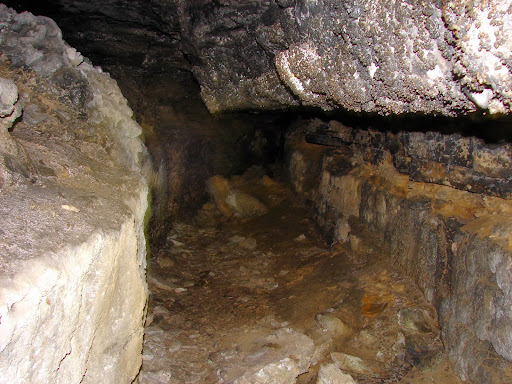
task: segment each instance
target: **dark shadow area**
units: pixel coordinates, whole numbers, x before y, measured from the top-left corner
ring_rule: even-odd
[[[349,127],[356,129],[370,129],[382,132],[390,132],[395,134],[401,132],[435,132],[445,135],[457,134],[464,137],[475,137],[483,140],[488,144],[502,144],[512,142],[512,116],[499,114],[493,115],[483,112],[477,112],[456,116],[429,115],[421,113],[406,113],[399,115],[384,116],[376,113],[345,111],[347,110],[324,111],[318,108],[306,107],[299,107],[275,111],[261,111],[255,110],[218,113],[218,117],[228,114],[257,114],[280,115],[283,121],[292,122],[297,119],[305,120],[312,119],[319,119],[327,123],[332,120],[337,121]]]

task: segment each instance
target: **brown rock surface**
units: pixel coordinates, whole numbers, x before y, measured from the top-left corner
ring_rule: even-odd
[[[367,243],[353,234],[361,223],[386,244],[389,255],[388,263],[396,264],[413,278],[425,296],[438,310],[445,346],[456,373],[464,380],[482,383],[510,382],[510,353],[512,346],[509,336],[512,322],[508,292],[511,279],[509,268],[504,267],[510,258],[511,201],[503,198],[473,193],[435,182],[415,181],[414,176],[399,173],[393,163],[393,155],[385,150],[375,150],[380,156],[372,156],[372,143],[360,144],[343,137],[342,141],[330,146],[307,145],[299,132],[290,138],[289,147],[293,153],[290,157],[290,167],[296,190],[314,206],[316,222],[336,239],[346,241],[354,251],[368,252]],[[363,309],[370,318],[386,308],[388,301],[369,291],[363,298]],[[410,351],[421,350],[427,345],[419,338],[405,336],[405,343],[420,343]],[[307,173],[306,169],[321,167],[321,175]],[[500,162],[502,158],[489,156],[487,162]],[[348,226],[349,232],[340,236],[339,228]],[[343,134],[348,131],[333,129],[332,135]],[[426,151],[422,156],[426,159],[436,154]],[[413,353],[407,357],[408,361],[416,358]],[[413,144],[413,148],[422,149],[420,145]]]

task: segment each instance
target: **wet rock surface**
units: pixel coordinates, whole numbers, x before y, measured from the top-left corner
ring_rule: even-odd
[[[294,203],[291,192],[275,181],[252,170],[244,176],[224,180],[231,185],[258,200],[268,208],[266,212],[244,217],[226,216],[214,199],[203,207],[193,224],[177,223],[168,235],[166,247],[154,251],[149,266],[149,285],[152,293],[144,344],[143,366],[139,379],[140,383],[362,383],[420,382],[432,379],[437,383],[457,383],[458,379],[449,373],[434,310],[411,280],[387,262],[378,239],[363,230],[351,232],[363,245],[355,249],[343,244],[328,246],[316,232],[306,210]]]

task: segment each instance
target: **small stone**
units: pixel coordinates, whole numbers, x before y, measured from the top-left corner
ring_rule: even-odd
[[[153,313],[156,315],[168,315],[170,314],[169,310],[164,307],[160,306],[155,306],[153,309]]]
[[[306,240],[306,236],[303,234],[300,235],[294,239],[294,241],[301,242]]]
[[[163,256],[159,256],[156,261],[157,261],[158,266],[162,267],[160,268],[165,268],[172,267],[175,265],[174,261],[169,257]]]
[[[243,192],[237,191],[233,191],[226,197],[226,202],[232,209],[235,213],[236,216],[244,217],[248,217],[261,215],[267,212],[267,208],[264,204],[254,197],[250,195]]]
[[[356,356],[338,352],[332,352],[331,356],[335,364],[342,370],[357,374],[361,374],[366,375],[374,373],[374,370],[362,359]]]
[[[238,243],[244,239],[245,239],[244,237],[237,235],[235,235],[229,238],[230,242],[237,243]]]
[[[347,325],[340,319],[331,314],[320,314],[316,316],[317,322],[327,331],[332,334],[333,337],[340,337],[347,338],[354,334],[352,328]]]
[[[248,238],[241,242],[240,245],[241,247],[246,249],[249,250],[255,250],[257,246],[257,242],[256,239]]]
[[[351,230],[350,224],[349,224],[347,219],[345,218],[340,218],[336,223],[336,225],[334,231],[334,236],[333,241],[334,243],[339,242],[345,242],[349,239],[349,235]]]
[[[169,352],[172,353],[176,352],[181,349],[182,346],[180,342],[178,341],[177,341],[172,344],[171,345],[168,349]]]
[[[148,283],[149,283],[155,286],[159,289],[170,291],[174,290],[176,288],[164,282],[159,281],[158,279],[153,276],[148,276],[147,279]]]
[[[348,374],[341,371],[336,365],[337,364],[326,364],[322,365],[319,371],[317,380],[316,384],[358,384],[354,380],[351,375]]]
[[[144,371],[141,375],[140,382],[149,384],[150,383],[154,384],[167,383],[171,380],[172,376],[171,372],[164,370],[160,371],[154,371],[156,372],[148,371]]]
[[[405,308],[402,308],[398,313],[398,321],[401,326],[408,329],[412,331],[416,331],[422,333],[428,333],[432,331],[432,327],[429,320],[428,316],[425,311]]]
[[[183,247],[185,244],[181,242],[171,238],[170,241],[174,246],[179,247]]]
[[[156,357],[152,354],[150,354],[146,352],[145,351],[142,355],[143,362],[144,361],[150,361],[154,359]]]
[[[44,114],[46,113],[41,112],[39,106],[35,104],[29,104],[24,107],[23,114],[23,121],[27,124],[33,126],[37,125],[44,121],[44,120],[48,119],[48,115]]]
[[[299,375],[308,370],[311,362],[311,356],[314,350],[314,343],[309,337],[290,328],[281,328],[267,336],[259,338],[252,345],[249,350],[245,351],[235,348],[222,353],[211,354],[211,360],[219,369],[219,382],[227,382],[238,384],[273,383],[277,384],[294,383]]]
[[[160,334],[164,334],[164,330],[161,328],[157,326],[150,326],[145,329],[145,334],[150,335]]]
[[[74,212],[80,212],[80,209],[72,205],[65,204],[61,206],[61,208],[67,211]]]
[[[256,198],[244,192],[232,188],[231,182],[225,178],[217,175],[210,178],[207,183],[208,191],[215,201],[219,210],[227,217],[235,216],[244,218],[261,215],[267,212],[267,207],[260,201]]]
[[[255,250],[257,246],[257,242],[256,239],[242,237],[237,235],[233,235],[229,240],[234,243],[238,245],[242,248],[249,250]]]
[[[145,321],[145,327],[148,327],[153,322],[154,318],[154,313],[152,312],[150,313],[148,313]]]

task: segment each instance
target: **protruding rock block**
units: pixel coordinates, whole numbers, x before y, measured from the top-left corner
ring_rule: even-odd
[[[141,129],[132,119],[132,114],[115,83],[107,74],[85,62],[79,54],[62,41],[60,31],[52,20],[27,13],[19,14],[0,4],[0,48],[3,54],[0,60],[0,241],[0,383],[132,383],[140,368],[144,320],[147,301],[147,287],[145,279],[146,251],[144,220],[148,206],[148,187],[145,173],[149,161],[140,137]],[[22,114],[21,104],[27,106]]]

